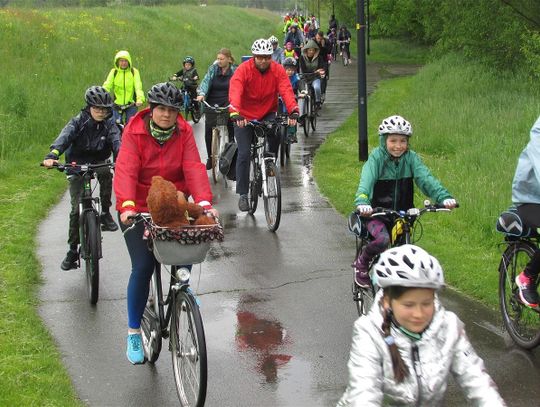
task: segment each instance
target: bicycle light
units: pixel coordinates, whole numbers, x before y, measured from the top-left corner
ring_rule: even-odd
[[[185,283],[188,281],[189,281],[190,275],[191,274],[190,270],[184,267],[179,267],[176,271],[176,277],[180,282]]]

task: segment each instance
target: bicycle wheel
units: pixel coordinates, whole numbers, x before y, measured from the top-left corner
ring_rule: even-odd
[[[248,195],[249,205],[249,214],[254,214],[257,208],[258,204],[258,199],[260,191],[261,185],[261,178],[260,169],[258,164],[258,160],[252,157],[250,162],[249,183],[249,191]]]
[[[85,266],[87,290],[88,297],[91,304],[96,304],[99,296],[99,257],[101,238],[99,229],[97,216],[95,212],[87,211],[84,219],[85,237],[84,235],[85,243]]]
[[[274,161],[266,161],[266,173],[267,177],[266,184],[267,184],[266,193],[263,197],[264,201],[265,213],[268,229],[274,233],[279,227],[281,215],[281,195],[280,176],[278,168]]]
[[[148,299],[141,322],[141,331],[145,356],[147,361],[154,364],[158,359],[161,351],[162,341],[162,337],[160,323],[159,303],[162,291],[157,289],[158,285],[161,285],[161,279],[157,277],[156,271],[155,271],[150,281],[149,294]]]
[[[540,344],[540,314],[536,311],[524,305],[519,299],[518,289],[515,280],[516,276],[524,269],[537,249],[532,243],[520,241],[510,244],[503,254],[499,267],[499,295],[500,307],[504,326],[515,343],[519,346],[526,349],[532,349]]]
[[[303,128],[305,137],[308,137],[310,132],[310,123],[312,111],[312,102],[310,97],[307,97],[307,99],[305,103],[306,110],[304,119]]]
[[[284,166],[286,161],[289,157],[290,148],[290,144],[288,142],[287,131],[287,127],[285,126],[280,126],[279,130],[280,138],[280,146],[279,150],[280,164],[282,166]]]
[[[348,57],[345,46],[344,48],[343,46],[341,54],[342,56],[342,60],[343,66],[347,66],[348,62]]]
[[[366,315],[370,310],[373,304],[375,295],[373,287],[366,288],[362,288],[357,285],[354,280],[354,269],[353,272],[353,281],[352,285],[353,301],[355,302],[357,310],[359,316]]]
[[[181,406],[199,407],[204,405],[205,401],[207,385],[207,357],[204,330],[202,320],[198,306],[194,297],[189,291],[182,290],[177,293],[174,302],[174,307],[171,318],[171,350],[174,379]]]
[[[212,171],[212,175],[214,183],[218,182],[220,176],[219,167],[218,160],[219,162],[220,144],[220,133],[218,128],[213,128],[212,131],[211,155]]]
[[[313,113],[310,119],[310,124],[313,131],[314,132],[316,131],[317,119],[318,113],[313,107],[312,111]]]

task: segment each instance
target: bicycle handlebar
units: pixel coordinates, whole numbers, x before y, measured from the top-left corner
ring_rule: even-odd
[[[115,164],[116,163],[108,162],[95,164],[89,163],[82,164],[78,164],[75,162],[62,164],[57,162],[50,167],[45,167],[48,169],[56,169],[61,172],[63,172],[67,169],[77,169],[85,172],[105,167],[114,168]],[[44,166],[42,161],[39,166]]]
[[[449,212],[453,209],[446,208],[443,204],[431,204],[427,199],[424,203],[424,208],[411,208],[406,211],[394,211],[396,210],[381,207],[377,207],[373,208],[373,211],[370,216],[374,217],[389,216],[387,215],[403,218],[407,217],[411,219],[420,217],[422,215],[427,212]],[[457,202],[455,208],[460,207]],[[361,214],[357,211],[361,216]]]
[[[124,105],[113,104],[113,109],[118,110],[116,111],[122,112],[132,107],[136,106],[136,104],[135,102],[131,102],[131,103]]]
[[[206,100],[204,100],[202,101],[204,105],[216,113],[223,113],[228,112],[228,110],[230,106],[230,104],[226,106],[221,106],[215,105],[213,106],[209,104]]]

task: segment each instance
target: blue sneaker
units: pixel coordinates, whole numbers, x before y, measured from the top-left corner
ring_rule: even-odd
[[[129,361],[133,364],[140,364],[144,363],[144,352],[143,348],[142,337],[140,333],[134,334],[128,334],[127,339],[127,349],[126,354]]]

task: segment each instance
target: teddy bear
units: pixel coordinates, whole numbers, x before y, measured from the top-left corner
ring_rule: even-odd
[[[154,223],[159,226],[173,228],[192,224],[197,225],[204,225],[215,224],[216,222],[213,218],[206,215],[203,208],[199,205],[188,201],[183,193],[177,190],[174,184],[160,176],[153,176],[147,199],[147,205]]]

